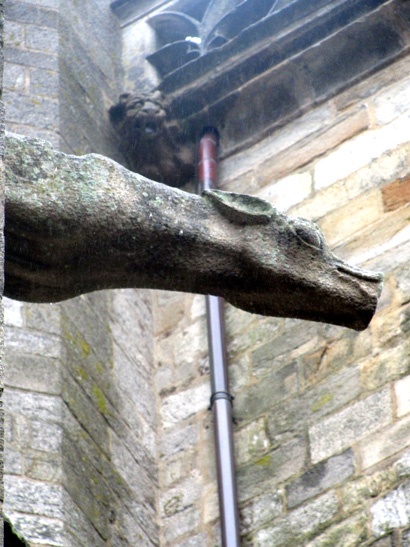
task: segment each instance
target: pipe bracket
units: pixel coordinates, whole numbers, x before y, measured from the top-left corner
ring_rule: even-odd
[[[212,410],[213,405],[215,401],[222,399],[228,400],[230,403],[232,407],[233,405],[233,401],[235,397],[229,393],[225,391],[217,391],[212,394],[210,398],[210,405],[207,410]]]

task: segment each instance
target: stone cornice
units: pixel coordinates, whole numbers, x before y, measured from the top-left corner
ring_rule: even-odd
[[[220,157],[226,157],[258,141],[310,109],[387,65],[408,52],[410,45],[410,0],[297,0],[286,2],[278,1],[263,18],[243,29],[219,47],[208,48],[203,45],[197,58],[165,74],[157,90],[161,92],[163,107],[167,114],[166,126],[179,127],[182,142],[194,144],[203,126],[216,126],[221,135]],[[189,0],[167,3],[167,11],[182,6],[189,15]],[[159,48],[168,41],[159,39]],[[153,12],[156,17],[160,11]]]
[[[204,126],[216,126],[221,134],[222,154],[226,155],[259,139],[268,133],[379,69],[408,51],[410,43],[409,20],[410,2],[406,0],[353,0],[323,1],[297,0],[286,9],[282,9],[249,28],[224,46],[211,52],[188,64],[165,77],[158,88],[166,95],[171,117],[183,121],[185,131],[192,136]]]

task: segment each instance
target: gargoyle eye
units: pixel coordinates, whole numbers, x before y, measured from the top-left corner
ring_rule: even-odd
[[[320,233],[312,227],[304,225],[296,225],[295,228],[296,235],[304,242],[316,248],[320,249],[323,245],[323,241]]]

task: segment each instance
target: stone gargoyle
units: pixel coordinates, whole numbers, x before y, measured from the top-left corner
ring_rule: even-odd
[[[47,143],[38,140],[8,135],[5,149],[6,177],[6,222],[5,294],[11,298],[36,302],[54,302],[99,289],[136,287],[219,295],[235,306],[258,314],[306,319],[336,324],[360,330],[367,326],[375,310],[381,290],[382,276],[350,267],[331,253],[319,228],[309,221],[284,215],[263,199],[227,192],[207,191],[201,197],[151,181],[127,170],[113,161],[98,155],[76,157],[57,152]]]

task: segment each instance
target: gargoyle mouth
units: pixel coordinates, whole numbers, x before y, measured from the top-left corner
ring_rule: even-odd
[[[349,274],[364,280],[373,282],[382,283],[384,279],[384,273],[376,273],[361,269],[347,264],[343,262],[337,262],[337,270],[341,272]]]

